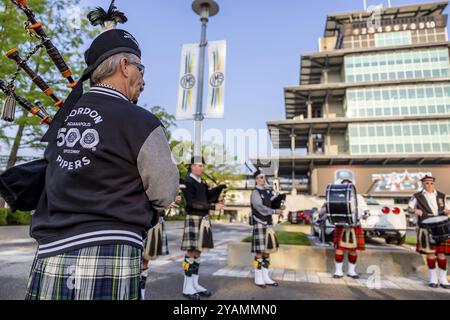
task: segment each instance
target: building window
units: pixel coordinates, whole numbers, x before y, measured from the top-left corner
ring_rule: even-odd
[[[391,81],[409,79],[446,77],[450,75],[450,64],[448,48],[432,48],[430,49],[398,50],[394,52],[384,53],[354,54],[345,56],[345,60],[344,64],[345,70],[345,78],[347,83],[380,81],[378,80]]]
[[[375,46],[378,47],[394,46],[399,45],[407,45],[412,44],[412,39],[411,32],[409,31],[402,31],[404,32],[399,32],[381,33],[375,34]]]
[[[347,90],[345,103],[347,107],[346,112],[346,116],[350,118],[367,117],[389,117],[410,116],[437,115],[450,114],[450,84],[427,84],[423,85],[417,85],[390,87],[351,89]]]
[[[427,153],[448,153],[450,149],[450,120],[441,120],[437,121],[412,121],[400,123],[366,123],[350,124],[349,129],[348,142],[350,146],[350,151],[352,155],[367,155],[384,154]]]

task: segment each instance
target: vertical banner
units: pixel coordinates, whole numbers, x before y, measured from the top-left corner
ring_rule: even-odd
[[[176,117],[177,120],[193,120],[196,111],[197,97],[199,57],[199,44],[185,44],[182,49],[181,66],[178,95],[178,99]]]
[[[224,118],[224,97],[225,91],[226,69],[226,40],[221,41],[212,41],[208,43],[209,68],[208,87],[208,97],[206,107],[206,118],[213,118],[217,119]]]

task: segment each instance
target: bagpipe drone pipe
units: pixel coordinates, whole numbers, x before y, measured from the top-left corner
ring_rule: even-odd
[[[74,89],[77,84],[74,79],[71,71],[60,52],[45,32],[43,22],[38,21],[35,14],[27,4],[27,0],[11,0],[11,3],[24,13],[27,19],[25,23],[25,31],[33,38],[37,39],[38,43],[32,50],[22,57],[16,48],[7,51],[6,56],[17,64],[17,68],[9,82],[0,80],[0,91],[7,95],[1,114],[1,119],[8,122],[14,121],[17,104],[35,116],[39,117],[43,124],[52,124],[52,118],[47,112],[44,107],[37,103],[32,103],[17,93],[15,83],[20,72],[24,71],[35,85],[47,96],[53,100],[55,106],[61,109],[65,102],[57,96],[54,91],[42,77],[37,74],[29,64],[29,60],[44,47],[48,55],[61,74],[67,81],[67,87]],[[47,161],[43,159],[11,168],[3,173],[0,177],[0,194],[13,210],[29,211],[36,209],[44,189]],[[88,18],[93,26],[100,25],[110,28],[119,23],[124,23],[128,20],[122,12],[117,10],[112,0],[108,12],[98,7],[88,14]]]

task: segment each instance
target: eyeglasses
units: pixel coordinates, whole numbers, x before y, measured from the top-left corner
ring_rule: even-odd
[[[133,66],[137,67],[140,72],[142,76],[143,77],[144,77],[145,71],[145,67],[144,65],[140,63],[132,62],[129,61],[128,63]]]

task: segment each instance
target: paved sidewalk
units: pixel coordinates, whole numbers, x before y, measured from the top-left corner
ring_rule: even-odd
[[[314,272],[310,272],[282,269],[273,269],[270,272],[272,278],[277,281],[330,285],[334,285],[350,287],[364,287],[368,289],[388,289],[412,291],[425,291],[437,293],[449,294],[450,299],[450,290],[446,290],[441,288],[435,289],[428,287],[426,280],[416,277],[404,277],[384,276],[376,277],[372,275],[365,274],[361,275],[361,279],[355,280],[348,277],[341,279],[334,279],[330,273]],[[253,270],[245,267],[225,267],[214,273],[213,276],[236,278],[253,278]]]

